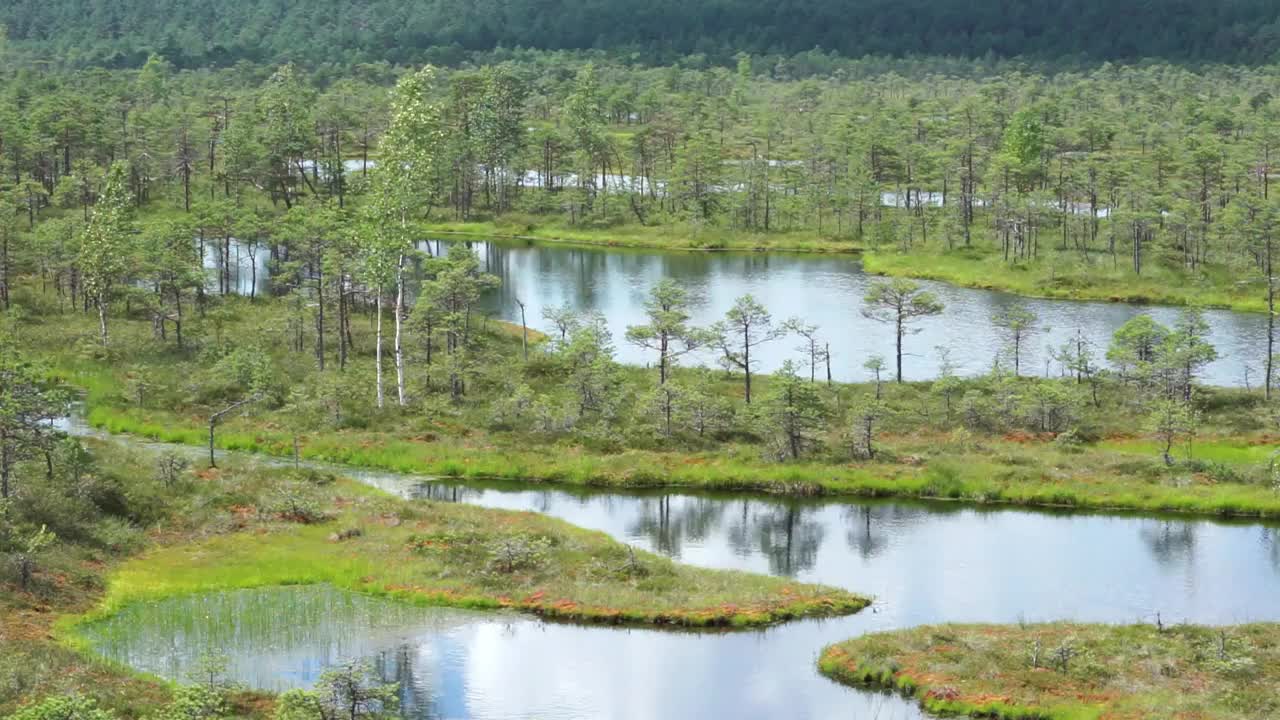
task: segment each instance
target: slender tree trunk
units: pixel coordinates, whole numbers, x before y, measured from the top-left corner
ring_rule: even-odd
[[[404,368],[404,362],[402,346],[402,322],[404,295],[404,278],[403,267],[405,258],[403,254],[400,254],[397,265],[397,291],[395,307],[394,353],[397,381],[398,404],[402,406],[406,405],[406,390]]]
[[[7,310],[10,306],[9,279],[9,235],[7,230],[0,230],[0,306]]]
[[[317,337],[316,352],[318,368],[322,373],[325,369],[326,352],[325,347],[325,340],[326,330],[324,309],[325,305],[323,259],[321,259],[317,273],[316,285],[317,297]]]
[[[10,452],[7,440],[0,438],[0,499],[6,499],[10,498],[11,486],[10,482],[11,470]]]
[[[380,287],[376,294],[375,306],[376,326],[375,356],[376,370],[376,404],[379,409],[384,407],[383,373],[382,352],[383,343],[382,320],[382,293]]]
[[[108,347],[107,304],[104,294],[100,294],[98,301],[98,310],[100,334],[101,343],[103,347]]]
[[[523,357],[526,364],[528,361],[528,330],[526,318],[526,310],[525,303],[517,299],[515,300],[519,307],[521,312],[522,338]]]
[[[903,381],[903,338],[904,332],[903,319],[899,315],[896,325],[896,380],[900,385]]]
[[[184,347],[182,331],[183,317],[183,313],[180,288],[175,285],[174,288],[175,310],[175,321],[176,341],[179,349]]]
[[[208,449],[209,467],[211,468],[216,467],[215,454],[215,432],[216,420],[211,417],[209,421],[208,430]]]
[[[1265,388],[1264,393],[1267,400],[1271,399],[1274,368],[1275,320],[1275,284],[1272,263],[1272,241],[1268,234],[1266,249],[1267,295],[1268,307],[1267,330],[1267,352],[1265,372]]]

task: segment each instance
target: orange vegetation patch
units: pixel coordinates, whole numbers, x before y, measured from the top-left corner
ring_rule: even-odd
[[[1030,444],[1050,442],[1056,438],[1056,434],[1051,432],[1043,432],[1013,431],[1003,435],[1003,440],[1021,444]]]

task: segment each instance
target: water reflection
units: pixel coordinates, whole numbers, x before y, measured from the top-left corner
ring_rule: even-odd
[[[848,618],[792,623],[760,631],[704,634],[550,624],[525,616],[368,606],[329,593],[294,601],[209,597],[148,604],[97,626],[93,644],[109,657],[170,677],[180,677],[199,647],[229,648],[237,678],[255,686],[274,689],[309,685],[326,665],[353,654],[373,659],[384,677],[401,682],[405,716],[411,718],[921,718],[914,706],[896,696],[852,691],[820,678],[812,667],[819,648],[833,640],[873,631],[937,622],[1066,619],[1115,622],[1147,621],[1227,623],[1280,619],[1280,533],[1275,527],[1205,521],[1008,511],[981,511],[956,505],[770,498],[664,492],[601,493],[565,488],[427,481],[367,472],[363,479],[412,497],[545,512],[698,565],[769,572],[871,592],[879,597],[873,609]]]
[[[872,609],[848,618],[792,623],[759,631],[705,634],[547,624],[526,616],[419,609],[308,589],[296,599],[236,595],[177,599],[143,605],[94,628],[93,644],[111,658],[170,677],[179,677],[205,647],[227,648],[236,677],[256,687],[274,689],[310,685],[326,666],[351,655],[372,658],[386,679],[399,679],[407,718],[831,718],[922,718],[913,704],[893,695],[853,691],[822,679],[812,665],[824,644],[863,633],[930,623],[1070,619],[1084,621],[1232,623],[1280,619],[1280,527],[1252,523],[983,509],[954,504],[769,497],[663,491],[607,492],[561,486],[446,481],[343,469],[357,479],[407,497],[542,512],[696,565],[776,574],[858,590],[877,597]],[[297,593],[297,588],[254,592]]]
[[[1169,567],[1180,564],[1195,564],[1196,528],[1193,523],[1173,521],[1147,522],[1140,531],[1143,540],[1148,546],[1154,559],[1162,566]]]
[[[654,361],[644,350],[622,341],[626,326],[643,323],[643,302],[647,291],[663,277],[678,281],[694,299],[693,323],[706,326],[721,318],[736,298],[749,292],[766,305],[778,322],[795,315],[820,326],[831,345],[833,375],[840,380],[866,380],[863,363],[870,355],[892,353],[894,329],[861,316],[862,299],[874,278],[864,273],[854,257],[774,253],[663,252],[433,239],[418,242],[420,251],[439,257],[453,244],[464,243],[480,256],[483,269],[500,277],[503,284],[484,299],[484,310],[504,320],[520,322],[520,299],[529,325],[544,329],[543,310],[563,306],[603,312],[616,339],[620,360],[641,365]],[[947,346],[961,373],[975,374],[987,370],[1003,344],[990,319],[1014,303],[1024,302],[1041,317],[1042,330],[1024,350],[1024,366],[1033,372],[1056,373],[1050,350],[1073,338],[1078,328],[1095,348],[1105,348],[1115,330],[1133,316],[1146,311],[1165,324],[1175,321],[1176,308],[1018,298],[1009,294],[924,282],[947,305],[944,314],[922,320],[908,343],[903,372],[911,379],[933,378],[941,364],[934,348]],[[1243,385],[1246,366],[1259,367],[1266,329],[1262,316],[1211,310],[1206,315],[1220,357],[1206,368],[1202,380],[1217,385]],[[229,285],[238,294],[265,293],[269,288],[268,251],[235,241],[206,240],[205,253],[211,291],[219,291],[219,271],[230,277]],[[773,370],[795,355],[794,342],[781,340],[757,348],[762,370]],[[714,363],[715,357],[707,354],[690,356],[689,362]]]
[[[631,536],[644,536],[656,551],[677,559],[681,558],[681,549],[686,539],[695,543],[702,542],[718,523],[725,510],[724,504],[705,498],[695,498],[688,502],[678,502],[676,508],[672,510],[672,495],[664,494],[654,498],[644,498],[640,500],[638,518],[628,526],[627,534]],[[548,496],[541,512],[550,512],[552,499]]]
[[[743,500],[743,516],[728,528],[729,541],[740,554],[749,555],[752,548],[767,559],[770,574],[792,577],[812,569],[817,560],[818,552],[825,535],[825,525],[809,517],[809,511],[795,503],[788,503],[766,507],[754,513],[748,511],[748,501]]]
[[[1211,623],[1280,617],[1271,598],[1280,597],[1280,552],[1275,546],[1276,528],[1243,523],[973,508],[958,504],[784,498],[661,491],[601,492],[565,487],[531,489],[519,484],[400,480],[386,479],[381,486],[413,496],[452,500],[454,487],[463,489],[458,501],[490,507],[537,511],[608,533],[630,543],[692,564],[775,574],[868,592],[879,598],[878,621],[897,626],[946,621],[1068,618],[1124,622],[1162,615]],[[1266,532],[1266,542],[1258,543],[1258,527]],[[1231,593],[1217,592],[1225,581]]]
[[[811,667],[822,638],[860,632],[855,621],[816,622],[752,633],[690,633],[549,624],[525,616],[410,607],[318,586],[248,590],[177,598],[134,606],[86,629],[89,644],[106,657],[167,678],[181,680],[209,648],[228,655],[230,678],[249,687],[274,690],[312,686],[325,668],[356,656],[370,661],[382,679],[399,683],[402,716],[416,720],[455,718],[815,718],[842,717],[920,718],[920,713],[904,699],[880,693],[858,693],[819,678]]]
[[[883,528],[883,521],[877,517],[873,525],[873,517],[882,509],[869,506],[849,506],[843,511],[849,526],[846,531],[846,540],[850,548],[854,549],[863,560],[876,557],[889,543]]]
[[[861,300],[874,278],[865,274],[854,258],[776,253],[721,253],[630,251],[492,242],[470,242],[486,270],[502,278],[502,285],[486,299],[486,310],[509,322],[521,320],[517,298],[525,303],[528,323],[541,328],[543,309],[564,306],[603,312],[615,337],[621,339],[627,325],[642,323],[644,294],[663,277],[677,280],[695,299],[693,322],[705,325],[720,319],[736,298],[749,292],[767,306],[778,321],[796,314],[821,327],[832,345],[834,375],[841,380],[866,379],[862,364],[869,355],[893,352],[892,329],[861,316]],[[992,316],[1020,300],[1012,295],[925,282],[947,306],[943,314],[919,322],[920,333],[909,338],[903,370],[910,379],[934,377],[940,366],[934,347],[947,346],[963,373],[979,373],[988,369],[1002,342],[990,323]],[[1073,337],[1078,327],[1095,347],[1105,348],[1114,330],[1136,314],[1149,312],[1163,323],[1173,323],[1178,311],[1174,308],[1032,299],[1024,300],[1040,317],[1044,328],[1027,349],[1025,367],[1053,373],[1050,350]],[[1220,357],[1205,370],[1204,381],[1220,385],[1243,385],[1245,365],[1258,366],[1265,330],[1261,316],[1212,310],[1206,314]],[[793,342],[782,340],[760,347],[761,367],[772,370],[794,354]],[[643,364],[654,361],[643,349],[618,341],[619,358],[628,363]],[[433,251],[445,250],[451,241],[430,241]],[[708,363],[715,359],[705,354],[692,361]]]

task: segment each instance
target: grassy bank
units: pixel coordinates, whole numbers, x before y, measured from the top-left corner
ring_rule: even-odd
[[[41,468],[21,466],[24,499],[13,507],[24,517],[47,522],[59,541],[38,555],[31,584],[21,588],[6,564],[0,571],[0,717],[21,704],[68,692],[88,695],[123,718],[144,717],[169,701],[171,687],[96,659],[84,649],[75,628],[139,601],[206,591],[320,583],[404,602],[474,608],[509,608],[569,621],[697,627],[754,627],[796,617],[850,613],[864,608],[868,600],[845,591],[745,573],[692,568],[626,546],[604,535],[539,515],[456,505],[402,500],[349,480],[312,472],[262,467],[251,461],[227,459],[218,470],[186,471],[166,481],[157,477],[155,454],[93,441],[76,479],[63,477],[60,467],[52,480],[42,480]],[[253,716],[269,704],[252,692],[235,696],[236,716]],[[80,489],[81,497],[65,491],[63,482]]]
[[[238,505],[231,510],[240,521],[236,531],[198,542],[154,549],[125,563],[112,573],[102,605],[80,620],[113,613],[129,603],[176,595],[254,587],[326,583],[337,587],[417,603],[483,609],[510,608],[568,621],[693,626],[756,626],[799,617],[857,612],[869,601],[838,589],[801,584],[771,577],[687,567],[650,553],[634,551],[605,535],[537,514],[487,509],[457,504],[403,501],[344,478],[323,485],[286,479],[282,493],[296,493],[295,497],[266,499],[267,505]]]
[[[571,364],[541,333],[532,333],[529,359],[524,359],[517,330],[497,322],[482,322],[464,396],[450,397],[444,368],[426,365],[415,335],[409,335],[408,405],[397,407],[391,369],[386,372],[387,407],[375,407],[371,328],[365,317],[353,324],[354,349],[345,369],[317,371],[314,354],[279,345],[279,329],[290,322],[289,305],[272,299],[224,301],[188,323],[187,348],[154,338],[146,320],[116,320],[113,344],[105,353],[94,339],[94,318],[45,308],[46,296],[31,296],[32,313],[16,328],[24,344],[56,374],[85,391],[86,419],[97,428],[165,442],[205,445],[209,415],[247,395],[246,382],[263,383],[271,397],[223,418],[216,435],[217,447],[287,457],[296,451],[309,460],[417,474],[615,487],[665,487],[952,500],[985,504],[1280,518],[1280,496],[1269,460],[1276,442],[1274,409],[1255,391],[1197,387],[1195,438],[1179,437],[1172,465],[1161,461],[1162,445],[1151,432],[1143,392],[1112,376],[1093,395],[1087,383],[1027,377],[953,378],[951,383],[886,384],[878,390],[873,383],[813,384],[815,421],[803,431],[804,452],[797,459],[778,453],[777,376],[754,375],[757,403],[743,404],[741,377],[694,368],[672,370],[676,399],[694,397],[711,426],[705,433],[694,429],[692,411],[676,406],[676,427],[665,434],[655,404],[656,371],[632,366],[611,366],[606,380],[574,374]],[[591,391],[608,394],[607,408],[582,411],[579,382],[600,383]],[[859,407],[875,410],[874,454],[867,452]]]
[[[869,635],[825,648],[818,663],[822,673],[847,684],[894,688],[918,698],[922,706],[932,712],[1011,720],[1081,720],[1137,718],[1196,718],[1204,720],[1247,720],[1280,714],[1280,697],[1273,691],[1280,679],[1280,624],[1261,624],[1224,627],[1177,626],[1161,628],[1150,625],[1119,626],[1055,623],[1023,626],[979,625],[933,626]]]
[[[864,269],[875,274],[937,280],[963,287],[998,290],[1030,297],[1171,305],[1193,305],[1253,312],[1265,312],[1265,296],[1258,285],[1238,284],[1239,276],[1222,267],[1213,267],[1199,274],[1191,274],[1179,267],[1171,269],[1156,264],[1137,276],[1123,262],[1115,268],[1106,257],[1084,266],[1076,262],[1056,266],[1052,260],[1010,263],[991,251],[963,251],[939,252],[928,250],[905,253],[890,251],[864,252],[862,259]]]
[[[963,287],[997,290],[1029,297],[1166,305],[1193,305],[1253,312],[1265,311],[1265,299],[1258,286],[1240,285],[1238,275],[1223,267],[1213,266],[1192,274],[1177,263],[1153,263],[1139,276],[1123,262],[1113,265],[1109,257],[1096,256],[1091,263],[1081,263],[1077,257],[1059,263],[1052,254],[1035,260],[1006,262],[995,247],[950,250],[927,245],[905,252],[893,249],[875,250],[849,238],[837,239],[809,230],[791,232],[749,233],[720,227],[646,226],[630,223],[604,228],[575,225],[555,217],[509,214],[495,220],[426,223],[422,229],[428,233],[605,247],[708,251],[723,250],[827,253],[859,253],[865,270],[874,274],[936,280]]]
[[[948,500],[991,505],[1059,507],[1100,510],[1124,510],[1240,517],[1280,518],[1280,493],[1261,483],[1219,483],[1212,472],[1231,472],[1225,465],[1173,475],[1145,458],[1153,446],[1149,441],[1115,441],[1084,449],[1065,448],[1045,439],[995,441],[977,447],[959,435],[904,436],[895,439],[902,455],[895,461],[835,464],[815,462],[761,463],[744,447],[731,452],[686,452],[643,450],[601,453],[578,447],[552,452],[487,438],[427,437],[413,431],[339,431],[293,434],[249,417],[232,422],[215,437],[218,448],[292,458],[295,436],[302,459],[406,473],[461,478],[517,480],[619,488],[670,487],[809,495],[820,494]],[[165,442],[195,445],[207,444],[207,430],[197,419],[164,412],[94,405],[88,411],[88,423],[103,430]],[[1200,442],[1197,453],[1255,461],[1267,447],[1228,437]]]
[[[422,224],[421,229],[428,234],[456,235],[623,248],[645,248],[666,250],[721,251],[775,251],[829,253],[851,253],[860,251],[861,246],[852,240],[830,238],[810,230],[762,234],[742,232],[715,226],[698,227],[680,224],[673,225],[647,226],[632,223],[602,228],[571,224],[558,217],[514,214],[506,214],[495,220],[459,222],[434,222]]]

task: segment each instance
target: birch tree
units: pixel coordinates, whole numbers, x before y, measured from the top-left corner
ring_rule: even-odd
[[[101,343],[105,348],[109,343],[107,319],[111,300],[116,286],[123,278],[129,266],[128,253],[129,240],[132,229],[132,204],[128,189],[128,171],[124,162],[114,162],[108,171],[98,201],[80,238],[79,266],[83,277],[84,289],[97,308]]]
[[[428,94],[435,77],[435,68],[427,66],[402,78],[392,92],[390,124],[382,143],[382,163],[379,167],[380,181],[376,182],[374,253],[388,257],[394,255],[395,313],[394,357],[396,370],[398,403],[403,406],[407,402],[406,393],[402,329],[405,312],[405,264],[412,247],[409,223],[412,215],[431,208],[431,188],[439,150],[445,139],[438,106],[428,102]]]

